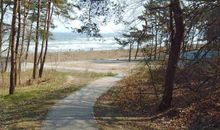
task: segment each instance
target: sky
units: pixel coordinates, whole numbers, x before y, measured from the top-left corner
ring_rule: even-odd
[[[107,23],[107,24],[100,27],[100,33],[109,33],[122,32],[120,31],[124,30],[125,26],[121,23],[116,25],[114,22],[111,22]],[[72,32],[72,30],[65,27],[66,26],[63,26],[68,24],[64,23],[58,19],[57,19],[53,22],[55,22],[56,28],[51,30],[54,32]],[[80,22],[76,21],[72,22],[69,26],[74,27],[76,27],[76,28],[80,26]]]
[[[143,8],[138,8],[143,5],[143,0],[125,0],[128,5],[130,6],[124,11],[127,13],[123,14],[125,19],[127,20],[133,17],[134,19],[134,16],[138,16],[138,15],[142,14]],[[75,28],[79,28],[81,24],[80,22],[75,20],[76,21],[72,21],[69,24],[62,20],[62,18],[60,19],[56,17],[55,19],[54,17],[54,23],[56,26],[56,28],[51,30],[54,32],[72,32],[72,30],[70,29],[66,29],[68,28],[64,26],[66,26]],[[127,26],[126,27],[123,23],[117,24],[116,24],[113,22],[109,22],[106,24],[101,26],[100,28],[100,32],[103,33],[113,33],[118,32],[116,33],[126,30]],[[123,0],[119,0],[122,1],[124,1]]]

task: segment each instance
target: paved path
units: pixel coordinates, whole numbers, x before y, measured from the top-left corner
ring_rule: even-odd
[[[97,80],[91,83],[85,87],[69,96],[59,102],[50,110],[46,119],[43,123],[42,130],[98,130],[93,114],[93,107],[96,100],[96,99],[104,93],[111,87],[119,80],[124,76],[122,74],[114,77],[107,77],[100,79]]]

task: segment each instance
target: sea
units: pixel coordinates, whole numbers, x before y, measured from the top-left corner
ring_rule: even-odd
[[[78,51],[86,51],[105,50],[113,50],[121,48],[121,45],[117,44],[117,43],[114,38],[119,36],[118,34],[114,33],[107,33],[101,34],[101,37],[90,37],[84,34],[74,33],[68,32],[54,32],[52,36],[50,37],[48,47],[48,51],[51,52],[59,52]],[[33,42],[32,44],[31,42],[30,51],[33,51],[35,47]]]
[[[102,32],[101,37],[90,37],[84,34],[75,33],[71,32],[53,32],[49,39],[48,46],[48,52],[60,52],[79,51],[87,51],[106,50],[113,50],[122,48],[122,46],[116,43],[115,38],[121,36],[117,33],[103,33]],[[34,52],[35,46],[35,42],[33,41],[31,41],[29,50],[30,52]],[[6,50],[8,48],[8,44],[7,42],[3,44],[3,46],[2,50]],[[40,52],[41,44],[41,39],[39,42],[39,50]],[[6,35],[4,39],[7,39],[9,36],[10,35]],[[6,51],[4,51],[3,54],[6,53]]]

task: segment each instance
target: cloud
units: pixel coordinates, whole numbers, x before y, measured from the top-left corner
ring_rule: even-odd
[[[110,33],[119,32],[124,29],[124,28],[123,24],[117,24],[117,26],[114,22],[110,22],[105,25],[100,27],[100,32],[103,33]]]

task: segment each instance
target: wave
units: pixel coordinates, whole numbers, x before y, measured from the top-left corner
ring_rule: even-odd
[[[51,39],[49,39],[48,47],[48,51],[51,52],[57,51],[55,52],[64,51],[71,51],[82,50],[86,51],[91,50],[109,50],[121,48],[121,45],[117,44],[115,40],[114,41],[114,36],[110,35],[106,35],[106,37],[98,38],[89,38],[85,36],[79,35],[74,35],[70,33],[55,33]],[[35,44],[33,40],[30,45],[30,49],[28,49],[32,52],[34,52]],[[4,44],[3,48],[6,48],[8,44]],[[41,47],[41,41],[38,43],[40,43],[39,48]]]

